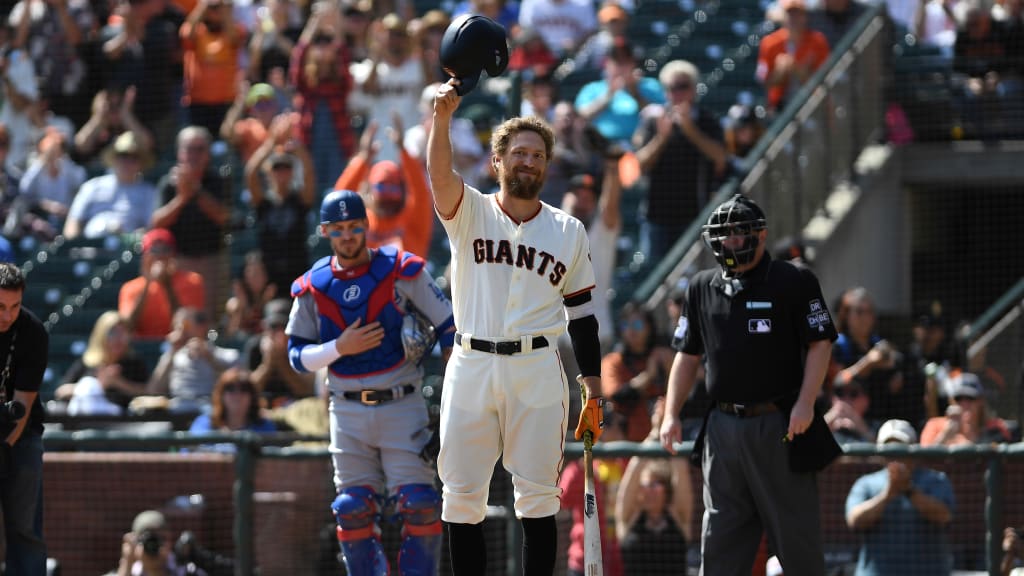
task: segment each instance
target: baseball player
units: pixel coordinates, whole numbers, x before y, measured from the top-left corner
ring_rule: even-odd
[[[404,320],[414,307],[435,328],[445,356],[450,354],[454,332],[451,304],[424,270],[424,259],[389,246],[372,250],[366,247],[367,218],[364,203],[357,193],[340,189],[325,196],[321,208],[321,233],[328,239],[335,255],[320,259],[292,285],[293,304],[287,328],[290,365],[299,372],[312,372],[328,366],[327,384],[330,394],[331,449],[338,495],[332,504],[338,525],[337,533],[348,574],[355,576],[382,576],[391,573],[381,545],[378,521],[384,509],[393,505],[396,518],[403,522],[403,539],[398,559],[400,575],[436,575],[441,539],[439,495],[433,484],[434,473],[425,450],[431,437],[426,407],[420,389],[423,374],[416,357],[429,349]]]
[[[452,255],[452,295],[456,326],[455,348],[447,365],[441,400],[441,444],[438,465],[444,493],[442,519],[447,523],[454,574],[478,576],[486,571],[486,547],[482,528],[493,467],[499,455],[513,479],[516,514],[524,527],[524,572],[531,575],[552,574],[556,553],[556,513],[560,508],[558,478],[567,423],[570,391],[555,344],[567,325],[588,397],[575,432],[578,439],[588,430],[596,441],[601,432],[600,344],[591,293],[595,286],[586,231],[581,221],[538,200],[553,147],[551,129],[538,118],[512,118],[496,128],[492,137],[492,159],[501,190],[488,196],[467,185],[452,168],[451,119],[461,100],[456,89],[460,81],[454,78],[439,88],[435,96],[433,128],[428,140],[427,161],[436,210],[449,236]]]

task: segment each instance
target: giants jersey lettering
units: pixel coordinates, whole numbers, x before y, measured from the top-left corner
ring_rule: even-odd
[[[528,334],[559,334],[565,330],[566,318],[562,302],[563,298],[594,289],[594,275],[590,260],[588,239],[582,223],[560,210],[542,203],[536,215],[518,224],[501,208],[496,195],[486,195],[465,184],[461,201],[451,219],[441,219],[450,239],[452,254],[452,299],[455,323],[459,331],[483,338],[515,338]]]

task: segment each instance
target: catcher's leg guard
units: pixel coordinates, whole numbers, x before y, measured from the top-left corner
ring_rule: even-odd
[[[387,576],[390,572],[387,560],[381,545],[379,530],[377,523],[379,516],[375,492],[369,486],[357,486],[343,489],[331,505],[338,524],[337,533],[347,572],[351,576]]]
[[[434,487],[428,484],[408,484],[399,487],[396,497],[396,512],[401,516],[403,523],[402,535],[403,539],[398,558],[399,573],[403,576],[435,576],[438,569],[442,529],[440,519],[440,495]]]

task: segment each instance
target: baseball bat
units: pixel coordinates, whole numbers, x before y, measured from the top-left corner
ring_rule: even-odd
[[[584,466],[585,472],[584,495],[584,572],[585,576],[603,576],[603,566],[601,542],[601,529],[597,509],[597,504],[592,461],[592,433],[587,431],[584,435]]]
[[[601,542],[601,535],[602,529],[599,521],[596,492],[593,471],[593,457],[592,453],[593,439],[592,432],[588,431],[583,433],[584,449],[583,465],[585,482],[584,481],[584,576],[603,576],[603,564]],[[586,390],[581,379],[578,375],[577,379],[580,384],[585,406],[586,402]]]

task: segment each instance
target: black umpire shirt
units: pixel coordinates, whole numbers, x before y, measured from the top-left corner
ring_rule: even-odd
[[[810,270],[787,261],[773,261],[766,251],[757,266],[737,279],[724,279],[720,269],[704,270],[695,275],[688,286],[686,309],[676,329],[672,347],[689,355],[707,354],[706,379],[708,394],[714,401],[749,404],[773,401],[797,394],[801,386],[807,347],[812,341],[825,340],[834,341],[837,336],[817,279]]]

